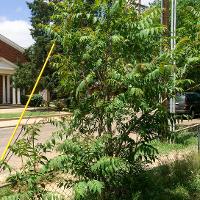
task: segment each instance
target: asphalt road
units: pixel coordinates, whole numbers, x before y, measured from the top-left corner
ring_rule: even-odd
[[[1,128],[0,131],[0,154],[2,154],[11,136],[14,129],[14,127],[10,128]],[[41,129],[41,130],[39,134],[39,140],[37,140],[41,143],[46,141],[44,140],[46,140],[53,134],[51,133],[57,130],[57,128],[52,125],[48,124],[44,125]],[[18,132],[17,130],[16,136],[18,135],[21,129],[21,127],[19,127]],[[20,134],[23,135],[23,132]],[[15,140],[14,138],[13,142]]]
[[[2,154],[11,136],[14,129],[14,127],[10,127],[12,128],[0,128],[0,155]],[[54,126],[49,124],[45,124],[41,129],[39,137],[39,143],[45,142],[52,134],[52,132],[56,131],[58,129]],[[198,119],[188,120],[183,120],[183,122],[180,122],[180,125],[189,126],[196,124],[200,124],[200,118],[196,118]],[[19,127],[17,132],[16,136],[18,135],[21,129],[21,127]],[[20,134],[23,135],[23,134],[24,133]],[[14,138],[13,142],[15,140]]]
[[[11,136],[14,129],[14,127],[12,128],[1,128],[0,131],[0,154],[1,156],[4,150],[5,149],[10,137]],[[58,129],[54,126],[49,124],[45,124],[41,129],[40,134],[39,132],[38,142],[41,143],[45,142],[52,134],[53,132],[57,130]],[[8,164],[15,170],[19,170],[21,166],[21,161],[19,158],[14,155],[9,159]],[[8,171],[1,171],[0,174],[0,184],[5,181],[5,179],[8,175],[9,174]],[[52,157],[56,155],[55,153],[50,153],[53,155],[48,155],[48,157]],[[19,129],[17,132],[16,136],[18,135],[21,129],[21,127],[19,127]],[[13,141],[15,141],[16,137],[15,137]],[[21,135],[22,137],[23,133],[23,131]]]
[[[41,129],[40,134],[38,138],[38,142],[41,143],[45,142],[52,134],[54,132],[58,130],[55,126],[49,124],[45,124]],[[14,128],[0,128],[0,155],[1,155],[6,146],[9,139],[11,135]],[[46,188],[50,191],[56,191],[65,196],[66,196],[71,199],[70,196],[71,194],[72,196],[72,191],[68,189],[60,188],[58,188],[56,183],[54,181],[52,184],[52,182],[48,184],[47,183]],[[22,166],[21,160],[17,157],[16,156],[12,156],[8,163],[13,169],[14,169],[12,173],[15,174],[15,170],[18,171],[19,171],[21,166]],[[4,185],[6,183],[6,179],[8,178],[10,174],[8,170],[4,171],[0,171],[0,186]],[[57,153],[55,152],[51,152],[46,154],[47,157],[50,158],[57,156]],[[20,131],[16,132],[19,133],[19,132]]]
[[[10,128],[0,128],[0,155],[2,154],[11,136],[14,129],[14,127]],[[52,134],[52,132],[56,131],[58,129],[54,126],[49,124],[45,124],[41,129],[39,137],[39,143],[45,142]],[[200,124],[200,118],[196,118],[198,119],[188,120],[183,120],[183,122],[180,122],[180,125],[189,126],[196,124]],[[21,129],[21,127],[20,126],[17,132],[16,136],[18,135]],[[23,134],[24,133],[20,134],[23,135]],[[13,142],[15,140],[14,138]]]

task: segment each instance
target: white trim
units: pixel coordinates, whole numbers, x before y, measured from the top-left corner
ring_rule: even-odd
[[[13,86],[12,91],[12,96],[13,96],[12,100],[12,104],[16,104],[16,90]]]
[[[0,62],[3,62],[8,65],[12,68],[16,68],[17,66],[17,65],[2,57],[0,57]]]
[[[0,75],[5,74],[9,75],[13,75],[15,72],[15,70],[11,69],[6,70],[2,69],[4,70],[0,69]]]
[[[25,49],[12,41],[4,36],[0,34],[0,40],[9,45],[10,46],[11,46],[22,53],[24,53]]]
[[[6,82],[5,75],[2,75],[2,91],[3,89],[2,93],[3,92],[2,96],[3,100],[2,98],[3,101],[3,104],[6,104]]]
[[[10,84],[10,75],[7,75],[7,103],[10,104],[11,102],[10,87],[11,89]]]
[[[21,104],[20,92],[20,88],[17,88],[17,104]]]
[[[3,74],[14,74],[17,67],[18,66],[13,63],[9,61],[2,57],[0,57],[0,73]]]

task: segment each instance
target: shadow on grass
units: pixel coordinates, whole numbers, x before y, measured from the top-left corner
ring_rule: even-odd
[[[163,165],[150,170],[146,171],[138,176],[135,187],[135,197],[132,198],[135,200],[192,200],[200,200],[200,155],[192,155],[183,160],[178,160],[172,163],[167,165]]]

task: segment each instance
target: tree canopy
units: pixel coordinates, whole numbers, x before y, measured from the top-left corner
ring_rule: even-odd
[[[178,1],[177,10],[177,40],[182,49],[179,53],[178,55],[177,64],[179,67],[185,68],[185,77],[194,81],[193,85],[191,86],[186,85],[185,89],[191,88],[193,86],[192,90],[199,90],[200,86],[198,85],[200,84],[198,75],[200,72],[200,56],[199,58],[200,52],[199,34],[200,28],[200,24],[199,26],[200,18],[200,2],[197,0],[180,0],[182,1]]]
[[[39,0],[35,0],[31,2],[27,2],[27,5],[31,11],[31,34],[35,42],[31,47],[27,49],[26,54],[28,58],[28,62],[23,65],[19,65],[16,71],[14,81],[15,79],[15,83],[18,87],[26,89],[28,93],[33,86],[37,76],[39,73],[48,53],[51,43],[52,38],[45,33],[44,26],[49,25],[51,21],[51,16],[54,11],[54,8],[50,2],[54,2],[55,3],[60,1],[56,0],[49,1]],[[48,88],[53,92],[57,85],[57,79],[55,70],[48,64],[40,83],[40,89]]]

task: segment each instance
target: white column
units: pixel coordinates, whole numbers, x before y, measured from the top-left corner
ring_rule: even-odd
[[[6,84],[5,75],[2,75],[2,79],[3,83],[2,85],[3,89],[3,104],[6,104]]]
[[[21,104],[20,89],[18,87],[17,90],[17,104]]]
[[[10,75],[8,75],[7,78],[7,103],[11,104],[9,103],[11,103],[10,96]]]
[[[12,91],[12,97],[13,95],[12,102],[14,104],[16,104],[16,90],[13,86]]]

